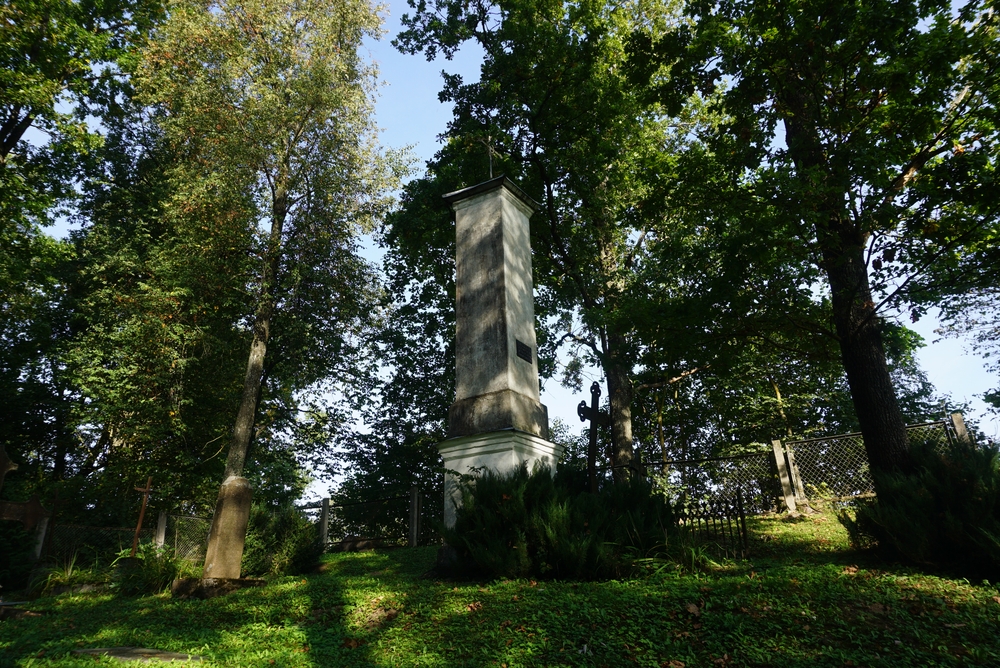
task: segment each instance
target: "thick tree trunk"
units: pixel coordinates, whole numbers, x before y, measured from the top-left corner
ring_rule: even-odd
[[[869,236],[847,213],[845,202],[850,192],[850,181],[829,163],[823,143],[817,132],[819,112],[795,81],[778,96],[791,114],[785,119],[786,139],[799,179],[811,183],[811,191],[802,192],[804,211],[814,222],[817,243],[831,290],[834,323],[840,346],[842,360],[871,467],[877,471],[908,470],[910,465],[909,450],[905,425],[889,372],[880,331],[881,321],[875,310],[865,260],[865,250]]]
[[[620,335],[609,334],[607,338],[608,361],[603,365],[607,380],[612,441],[612,461],[614,480],[618,482],[628,479],[633,474],[634,454],[632,431],[631,406],[633,396],[633,388],[630,376],[630,366],[619,358],[624,347],[624,341]]]
[[[889,372],[880,331],[881,320],[875,312],[862,248],[843,248],[836,252],[832,249],[826,251],[825,269],[831,286],[834,322],[840,345],[843,363],[870,464],[874,471],[906,470],[910,468],[909,446],[904,421]]]

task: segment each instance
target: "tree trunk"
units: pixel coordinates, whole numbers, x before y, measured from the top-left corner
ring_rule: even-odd
[[[232,476],[242,476],[248,450],[253,435],[269,338],[275,300],[274,289],[280,261],[283,226],[287,215],[287,195],[283,188],[277,188],[272,206],[272,223],[262,270],[259,304],[254,321],[253,334],[241,398],[228,451],[224,480]]]
[[[634,454],[632,433],[631,405],[633,397],[633,390],[630,374],[630,367],[618,359],[625,344],[621,335],[609,334],[607,339],[608,343],[608,360],[604,366],[608,387],[610,419],[612,438],[612,461],[614,480],[620,482],[632,476],[634,464],[633,459]]]
[[[778,95],[791,114],[784,121],[788,148],[800,180],[810,179],[812,192],[803,191],[803,207],[810,207],[818,245],[831,290],[834,323],[840,346],[842,360],[871,468],[876,471],[908,470],[910,466],[909,449],[905,425],[889,372],[880,331],[881,320],[875,310],[865,260],[868,232],[851,219],[845,208],[845,196],[850,193],[850,181],[828,162],[826,152],[817,131],[818,113],[799,85],[792,84]]]
[[[841,248],[839,254],[826,249],[826,271],[831,287],[834,322],[840,345],[843,363],[870,465],[876,471],[910,470],[909,448],[904,419],[900,410],[886,360],[880,329],[881,320],[875,312],[862,248]]]
[[[270,329],[270,317],[258,318],[254,328],[254,333],[251,345],[240,403],[231,438],[224,475],[224,479],[234,476],[241,476],[245,465],[246,456],[253,433]]]

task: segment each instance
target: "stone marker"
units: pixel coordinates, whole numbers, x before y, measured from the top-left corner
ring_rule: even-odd
[[[524,463],[545,465],[554,470],[563,448],[546,440],[548,435],[547,411],[540,401],[533,305],[533,287],[528,219],[538,206],[509,179],[503,176],[444,196],[456,215],[456,400],[449,410],[449,439],[437,445],[446,468],[464,474],[481,466],[501,473]],[[457,497],[457,478],[448,472],[445,477],[445,526],[454,526]]]
[[[240,476],[229,476],[221,487],[211,527],[202,578],[239,579],[241,570],[241,562],[249,516],[252,492],[251,487],[247,479]]]

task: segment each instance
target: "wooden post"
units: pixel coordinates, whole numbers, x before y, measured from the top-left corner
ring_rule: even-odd
[[[772,440],[772,445],[774,458],[778,473],[785,505],[789,512],[795,512],[797,509],[792,483],[788,470],[782,445],[780,440]]]
[[[324,553],[326,551],[329,538],[330,499],[327,497],[322,500],[321,508],[319,534],[319,539],[322,550]]]
[[[139,539],[139,535],[143,522],[149,494],[151,490],[151,486],[152,476],[149,476],[145,488],[134,487],[135,491],[143,492],[143,498],[140,512],[135,533],[130,557],[135,557]]]
[[[157,528],[155,536],[155,546],[159,549],[164,548],[168,514],[166,510],[161,510],[158,517]]]
[[[419,490],[417,486],[412,486],[410,492],[409,533],[409,547],[417,547],[420,536],[420,512],[421,498]]]
[[[950,420],[956,436],[956,439],[961,443],[970,444],[971,442],[964,420],[962,413],[958,412],[955,412],[950,415]]]

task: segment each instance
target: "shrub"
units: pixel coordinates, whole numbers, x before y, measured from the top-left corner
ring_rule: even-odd
[[[130,557],[131,549],[123,550],[113,564],[112,587],[121,594],[131,595],[158,594],[167,589],[174,579],[194,575],[197,566],[173,555],[172,550],[157,547],[149,543],[139,544],[135,557]]]
[[[842,511],[839,518],[848,531],[852,546],[859,548],[876,547],[915,564],[956,570],[968,576],[1000,578],[1000,455],[996,446],[977,447],[960,443],[937,450],[932,443],[915,444],[911,452],[916,468],[913,474],[883,474],[876,477],[882,494],[879,498],[859,503],[852,514]]]
[[[679,533],[672,509],[661,494],[656,494],[648,483],[636,480],[602,487],[598,494],[587,493],[573,476],[560,471],[554,479],[547,469],[540,468],[529,473],[524,465],[508,473],[498,474],[489,471],[461,485],[462,507],[458,509],[455,527],[441,530],[447,543],[489,576],[520,577],[529,576],[565,579],[588,579],[626,576],[635,568],[638,559],[666,554]]]
[[[20,523],[8,521],[0,521],[0,588],[8,590],[17,590],[27,585],[32,567],[32,554],[35,541],[34,534],[24,530]]]
[[[259,576],[271,574],[290,574],[304,571],[315,564],[322,552],[322,547],[319,543],[315,525],[291,504],[276,506],[256,503],[252,505],[241,568],[243,576]]]

